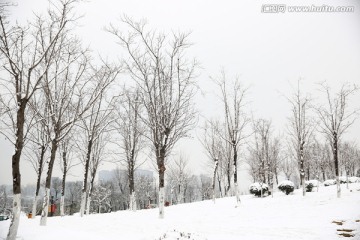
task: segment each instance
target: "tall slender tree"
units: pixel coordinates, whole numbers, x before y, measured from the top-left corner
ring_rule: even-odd
[[[125,168],[127,171],[129,187],[130,210],[136,211],[137,207],[136,205],[135,186],[135,169],[141,164],[138,160],[138,156],[141,149],[143,149],[144,144],[143,137],[145,133],[145,129],[141,121],[140,116],[142,108],[140,97],[140,89],[131,90],[125,89],[123,96],[119,98],[120,104],[116,107],[117,111],[115,111],[117,116],[114,122],[114,126],[116,131],[120,138],[116,143],[121,150],[121,156],[120,163],[125,166]]]
[[[258,180],[260,185],[265,184],[270,184],[269,182],[270,170],[269,166],[270,158],[270,144],[272,132],[271,131],[271,121],[264,119],[253,119],[253,126],[254,146],[250,148],[250,154],[252,155],[251,160],[256,162],[255,167],[257,164]],[[262,197],[262,190],[261,195]]]
[[[209,122],[205,122],[203,129],[203,135],[200,141],[203,146],[208,157],[210,161],[213,170],[212,187],[213,192],[212,197],[215,204],[216,191],[215,193],[215,186],[216,176],[219,175],[219,162],[225,162],[227,158],[222,155],[225,154],[221,151],[223,150],[222,146],[224,143],[223,139],[219,136],[220,130],[219,131],[220,125],[220,121],[210,120]],[[219,183],[219,190],[221,189],[221,185]]]
[[[226,134],[222,135],[227,142],[231,145],[232,149],[232,160],[234,172],[233,173],[234,184],[237,206],[240,202],[240,197],[238,185],[238,167],[239,149],[242,142],[247,136],[245,133],[245,128],[249,122],[249,120],[244,111],[246,94],[247,90],[240,82],[237,77],[234,81],[228,85],[228,81],[224,70],[222,70],[220,77],[214,79],[219,88],[221,92],[221,98],[224,108],[224,120],[225,124]]]
[[[109,101],[106,97],[106,92],[108,89],[107,87],[115,80],[119,72],[118,71],[119,69],[107,67],[104,67],[97,71],[95,78],[98,82],[102,82],[105,84],[99,93],[97,97],[89,108],[89,113],[85,116],[81,118],[81,124],[78,125],[82,130],[84,134],[82,135],[85,148],[84,155],[84,174],[82,194],[81,203],[80,214],[82,218],[85,212],[88,208],[89,190],[90,190],[88,185],[90,170],[90,166],[92,158],[93,150],[96,146],[95,147],[95,143],[100,137],[104,132],[109,131],[109,128],[113,120],[113,106],[112,102],[113,98],[112,97]]]
[[[298,163],[300,175],[300,183],[302,187],[304,197],[306,192],[305,185],[305,151],[309,144],[312,133],[313,133],[314,127],[313,121],[310,115],[310,98],[302,93],[300,87],[300,79],[297,83],[297,87],[292,95],[287,99],[291,106],[291,115],[289,118],[289,134],[291,138],[293,149]]]
[[[345,131],[353,124],[357,117],[358,109],[353,110],[349,110],[349,98],[358,90],[358,86],[355,85],[343,84],[338,92],[334,96],[331,92],[331,88],[325,83],[322,83],[322,89],[326,96],[327,105],[322,105],[316,108],[319,117],[321,122],[320,128],[323,133],[330,142],[335,168],[336,181],[337,185],[337,197],[340,198],[341,196],[341,190],[339,176],[339,164],[338,149],[340,140]]]
[[[65,202],[66,184],[67,176],[68,176],[71,169],[76,166],[80,164],[80,162],[76,162],[74,158],[75,147],[73,133],[66,136],[68,137],[63,138],[59,145],[60,168],[62,172],[62,184],[61,189],[60,210],[60,215],[63,216],[65,215]]]
[[[189,62],[186,58],[186,50],[190,45],[188,41],[189,34],[181,33],[174,33],[170,36],[158,32],[154,30],[148,30],[146,22],[144,21],[137,22],[125,16],[122,21],[129,30],[128,34],[123,34],[118,28],[111,24],[108,28],[108,31],[117,38],[118,42],[127,52],[129,57],[125,62],[128,72],[137,85],[141,90],[141,100],[145,110],[145,114],[141,117],[148,130],[149,134],[145,137],[152,143],[153,152],[156,158],[157,169],[159,176],[159,217],[164,218],[165,188],[165,170],[166,172],[165,160],[178,140],[186,136],[188,132],[194,125],[196,118],[192,100],[195,93],[196,87],[194,80],[196,65],[195,61]]]
[[[32,129],[30,133],[30,138],[27,146],[26,147],[25,155],[32,165],[35,171],[37,176],[35,194],[32,210],[32,218],[35,218],[37,211],[36,206],[37,208],[37,203],[39,199],[39,194],[42,174],[44,169],[46,165],[46,159],[48,150],[49,142],[49,138],[45,131],[44,126],[40,121]]]
[[[171,182],[172,181],[175,185],[174,189],[175,191],[171,193],[175,195],[177,204],[179,204],[183,202],[185,202],[185,196],[188,184],[190,181],[191,174],[189,169],[188,168],[188,164],[189,160],[188,159],[184,154],[185,153],[180,153],[178,157],[173,161],[171,163],[169,167],[169,171],[168,175]]]
[[[89,186],[86,202],[86,214],[89,215],[90,211],[90,203],[91,205],[94,190],[95,178],[98,171],[101,163],[106,159],[107,151],[106,152],[106,147],[110,141],[109,142],[110,137],[110,133],[106,131],[102,131],[99,136],[93,143],[93,147],[91,159],[89,166],[89,171],[90,175]]]

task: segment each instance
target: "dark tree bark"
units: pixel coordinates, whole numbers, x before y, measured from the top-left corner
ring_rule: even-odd
[[[86,155],[84,172],[83,185],[81,198],[81,202],[80,213],[82,217],[85,212],[86,210],[86,203],[89,196],[88,195],[88,187],[89,171],[91,158],[91,154],[93,146],[93,140],[91,137],[88,141],[87,146],[87,150]]]
[[[13,156],[12,157],[12,165],[13,187],[13,193],[16,194],[20,194],[21,192],[21,184],[20,163],[20,159],[22,151],[24,144],[24,133],[25,113],[27,101],[26,99],[21,99],[20,95],[18,97],[19,107],[17,113],[16,133],[15,152]]]
[[[215,204],[215,189],[216,175],[218,168],[218,159],[214,159],[214,163],[215,167],[214,165],[213,176],[213,181],[212,185],[213,195],[213,200]],[[221,186],[219,183],[220,193],[221,191]]]

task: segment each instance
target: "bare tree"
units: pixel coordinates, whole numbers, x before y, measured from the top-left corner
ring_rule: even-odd
[[[217,175],[218,179],[219,187],[220,185],[220,181],[224,182],[223,183],[224,193],[225,196],[230,196],[231,191],[231,186],[232,178],[234,173],[233,162],[233,154],[232,150],[233,148],[232,144],[225,140],[224,135],[228,134],[224,126],[224,124],[221,124],[217,133],[219,137],[220,136],[221,140],[221,142],[219,138],[219,154],[220,152],[219,158]]]
[[[313,131],[314,125],[310,116],[310,99],[308,96],[304,96],[300,89],[300,81],[298,81],[297,87],[292,96],[288,98],[288,102],[290,103],[291,107],[292,114],[289,118],[290,125],[289,130],[289,135],[290,135],[293,147],[293,150],[296,154],[297,161],[299,166],[300,178],[300,184],[302,185],[303,195],[304,197],[306,192],[305,185],[305,152],[310,140]]]
[[[3,4],[1,5],[0,24],[0,50],[4,68],[10,75],[8,79],[3,80],[2,88],[5,87],[12,97],[10,101],[16,106],[16,121],[13,123],[15,131],[15,139],[14,143],[15,151],[12,157],[13,192],[14,196],[13,201],[13,216],[7,239],[14,240],[16,237],[19,224],[19,218],[21,206],[21,186],[20,161],[25,139],[24,132],[24,125],[26,121],[25,113],[29,101],[38,88],[39,90],[40,84],[53,61],[45,61],[52,58],[56,51],[56,48],[59,37],[65,31],[69,22],[73,20],[72,11],[75,0],[64,0],[53,3],[48,11],[47,17],[35,16],[34,21],[26,26],[21,26],[17,24],[11,26],[7,19]]]
[[[219,161],[220,157],[222,162],[227,159],[226,158],[222,156],[222,150],[223,140],[219,135],[221,131],[220,130],[220,123],[217,121],[208,121],[210,122],[205,122],[205,124],[203,128],[203,135],[200,141],[203,146],[208,157],[210,161],[211,166],[213,170],[212,189],[213,192],[212,197],[215,204],[215,195],[216,197],[215,188],[216,176],[217,174],[219,179]],[[221,184],[219,184],[219,190],[221,193]]]
[[[148,130],[147,139],[152,143],[153,151],[156,157],[156,162],[159,175],[159,217],[164,218],[164,210],[165,194],[164,190],[165,182],[165,160],[178,140],[185,137],[194,124],[196,119],[192,100],[195,93],[194,72],[196,68],[196,62],[189,62],[186,58],[186,50],[190,45],[188,41],[189,34],[182,33],[178,34],[174,33],[171,37],[148,29],[145,21],[136,22],[125,16],[122,21],[130,30],[126,36],[115,25],[111,25],[107,30],[116,37],[120,44],[128,53],[129,59],[124,62],[130,75],[141,90],[141,100],[145,110],[145,114],[141,117]]]
[[[176,201],[178,205],[179,204],[185,201],[185,195],[187,186],[190,180],[191,174],[189,171],[188,166],[188,158],[183,154],[185,153],[180,153],[178,157],[173,161],[171,163],[169,167],[169,173],[168,173],[170,181],[173,181],[175,186]]]
[[[86,214],[89,214],[91,199],[93,194],[95,177],[99,169],[100,164],[105,160],[107,154],[106,149],[106,147],[109,142],[110,135],[107,131],[102,131],[98,137],[97,137],[93,143],[93,147],[91,159],[89,166],[90,177],[88,195],[86,201]]]
[[[106,95],[107,87],[115,80],[118,73],[118,69],[106,66],[96,71],[95,79],[100,82],[103,82],[103,86],[97,97],[89,108],[89,114],[81,119],[81,123],[83,123],[78,126],[83,130],[84,135],[81,137],[84,137],[83,141],[86,149],[83,153],[84,153],[85,157],[83,186],[81,204],[80,213],[81,217],[88,208],[88,204],[90,201],[85,200],[89,198],[89,191],[88,184],[89,170],[92,157],[92,152],[95,147],[95,143],[104,132],[108,132],[110,125],[114,119],[113,118],[113,107],[111,102],[113,98],[109,101],[106,100]]]
[[[335,167],[335,171],[337,186],[337,197],[340,198],[341,196],[341,190],[339,178],[339,171],[338,148],[339,142],[341,138],[344,133],[353,123],[356,119],[358,110],[349,110],[349,97],[353,94],[358,90],[358,86],[351,86],[348,84],[343,84],[338,93],[334,95],[332,95],[330,87],[325,83],[321,85],[326,97],[327,104],[316,108],[316,110],[320,119],[321,123],[320,127],[322,132],[323,132],[329,141],[331,146],[333,156],[333,160]]]
[[[81,163],[79,162],[75,162],[74,159],[74,149],[76,145],[74,144],[74,140],[72,135],[68,135],[66,138],[62,139],[59,146],[60,154],[60,166],[62,173],[62,183],[61,190],[60,211],[60,215],[63,216],[65,215],[65,203],[66,183],[66,178],[73,167]]]
[[[251,160],[256,162],[255,166],[257,166],[257,170],[258,174],[257,174],[260,185],[265,184],[270,184],[270,174],[271,176],[270,167],[270,151],[271,131],[271,121],[264,119],[254,119],[253,122],[254,142],[254,146],[250,148]],[[261,195],[262,197],[262,190]]]
[[[123,96],[119,99],[121,103],[117,108],[116,106],[117,111],[115,111],[117,116],[114,122],[114,126],[116,131],[120,137],[119,141],[115,141],[121,150],[122,154],[120,161],[120,163],[124,165],[127,170],[129,187],[130,210],[134,211],[137,209],[136,202],[134,179],[134,173],[136,168],[140,165],[138,161],[138,155],[144,143],[143,138],[144,132],[145,130],[140,118],[141,110],[140,92],[138,88],[133,91],[129,90],[125,90]]]
[[[264,119],[258,119],[253,123],[255,140],[255,144],[256,154],[259,160],[259,164],[260,170],[259,168],[260,181],[264,183],[268,183],[267,178],[268,180],[267,176],[269,157],[269,153],[271,134],[271,121]]]
[[[240,202],[240,196],[238,186],[238,178],[237,174],[239,149],[242,142],[247,136],[246,136],[244,131],[246,126],[249,122],[249,120],[244,112],[245,100],[247,89],[243,86],[241,84],[238,78],[228,86],[225,71],[223,70],[220,77],[215,78],[215,83],[216,82],[221,91],[221,98],[224,105],[224,113],[226,134],[222,136],[224,136],[224,140],[230,144],[232,148],[232,160],[234,172],[234,183],[236,198],[237,206]]]

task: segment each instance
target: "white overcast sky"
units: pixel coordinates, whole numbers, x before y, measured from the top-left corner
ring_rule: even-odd
[[[304,90],[310,92],[315,100],[322,98],[315,83],[326,80],[334,89],[346,81],[360,85],[360,2],[355,0],[351,1],[269,1],[253,0],[249,1],[169,0],[134,0],[130,1],[118,0],[90,0],[78,7],[78,12],[84,15],[77,30],[84,42],[92,48],[94,52],[113,59],[121,57],[122,53],[112,37],[101,29],[111,22],[116,24],[121,15],[125,14],[136,19],[146,18],[151,26],[165,32],[174,31],[191,31],[190,41],[194,44],[189,51],[189,56],[194,56],[200,63],[202,67],[199,71],[198,83],[202,90],[196,98],[197,107],[202,115],[208,117],[220,112],[214,94],[213,85],[209,77],[217,75],[221,67],[226,68],[229,78],[238,75],[243,82],[251,87],[248,95],[249,107],[256,117],[272,119],[275,132],[283,132],[291,109],[282,95],[290,94],[290,83],[294,83],[301,77]],[[307,6],[305,5],[355,6],[355,13],[261,13],[261,6],[268,3]],[[183,151],[189,156],[194,173],[198,172],[205,173],[206,156],[196,138],[196,133],[192,133],[193,138],[181,142],[178,147],[178,151]],[[21,22],[31,17],[32,13],[44,10],[49,4],[44,0],[34,0],[30,1],[17,1],[18,5],[11,10],[12,19],[17,19]],[[14,150],[0,137],[0,184],[11,184],[11,154]],[[33,171],[26,162],[22,162],[23,184],[34,182]],[[356,140],[359,145],[360,118],[345,137],[350,140]],[[360,107],[360,92],[352,98],[351,107]]]

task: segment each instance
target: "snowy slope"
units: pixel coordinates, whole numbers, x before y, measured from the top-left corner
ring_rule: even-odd
[[[82,218],[78,216],[54,217],[48,219],[48,227],[39,227],[39,216],[35,220],[27,219],[24,215],[21,219],[19,233],[20,239],[29,240],[53,240],[64,239],[68,240],[75,239],[94,240],[104,239],[108,240],[117,239],[190,239],[217,239],[258,239],[275,240],[302,239],[306,240],[317,239],[321,240],[342,239],[360,239],[360,222],[355,222],[360,219],[360,183],[349,184],[351,191],[346,189],[345,185],[342,185],[342,198],[337,200],[335,186],[321,187],[318,192],[307,193],[307,197],[302,197],[301,192],[297,189],[294,194],[287,196],[280,192],[276,192],[273,198],[267,197],[262,199],[247,195],[241,198],[241,207],[235,208],[235,198],[217,199],[215,204],[211,201],[207,201],[168,207],[165,212],[165,219],[157,219],[158,209],[151,209],[134,212],[124,211],[106,214],[95,214]],[[355,236],[351,238],[345,238],[338,235],[340,229],[352,229]],[[0,225],[0,239],[5,237],[9,221],[2,221]],[[332,221],[344,221],[341,227]]]

